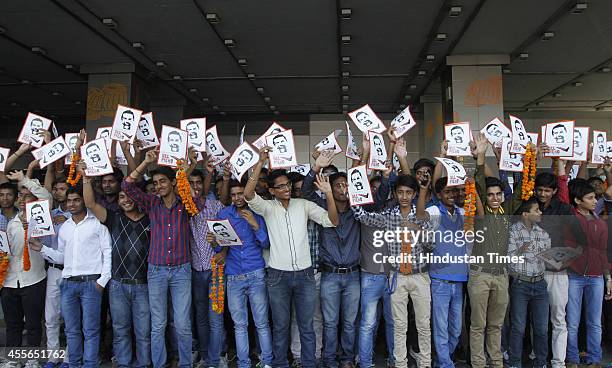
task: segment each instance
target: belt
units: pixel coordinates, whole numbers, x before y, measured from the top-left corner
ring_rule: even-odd
[[[527,276],[516,273],[511,273],[510,275],[514,278],[524,282],[535,283],[543,280],[544,279],[544,275],[532,276]]]
[[[97,280],[102,275],[98,274],[94,274],[92,275],[84,275],[68,277],[67,279],[68,281],[79,282],[84,282],[88,281]]]
[[[48,267],[55,268],[61,270],[65,269],[64,268],[64,266],[60,264],[56,264],[48,262]]]
[[[454,284],[461,283],[464,281],[456,281],[441,279],[437,278],[433,278],[433,280],[440,282],[450,284]]]
[[[142,279],[122,278],[113,278],[114,281],[124,284],[136,285],[139,284],[147,284],[147,280],[146,279]]]
[[[324,264],[320,264],[318,269],[322,272],[341,274],[345,274],[353,272],[358,271],[360,266],[359,265],[355,265],[348,267],[337,267]]]
[[[470,270],[476,271],[477,272],[488,273],[494,275],[505,275],[507,272],[505,268],[488,268],[475,265],[470,265]]]

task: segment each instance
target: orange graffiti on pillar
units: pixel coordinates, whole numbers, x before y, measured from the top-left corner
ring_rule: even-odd
[[[475,80],[467,87],[464,100],[464,106],[477,107],[485,105],[492,105],[501,104],[502,100],[502,77],[498,75],[485,79],[479,79]]]
[[[128,90],[126,85],[115,83],[105,84],[102,88],[90,87],[88,89],[87,106],[87,120],[97,120],[103,117],[114,117],[118,104],[127,105],[128,103]]]

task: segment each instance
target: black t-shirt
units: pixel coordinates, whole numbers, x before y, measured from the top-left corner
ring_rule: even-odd
[[[148,253],[150,242],[150,222],[148,216],[143,216],[139,221],[133,221],[122,213],[108,211],[106,220],[104,224],[108,227],[112,240],[112,269],[111,274],[113,279],[120,279],[124,278],[146,280],[147,276],[147,269]]]

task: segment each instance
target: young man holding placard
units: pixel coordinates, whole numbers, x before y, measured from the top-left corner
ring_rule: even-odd
[[[313,329],[313,322],[315,291],[315,282],[307,234],[307,220],[311,219],[325,227],[335,227],[339,222],[338,216],[329,180],[325,177],[319,176],[317,183],[318,188],[324,192],[327,199],[328,211],[307,200],[291,197],[291,182],[288,178],[285,170],[273,170],[269,176],[270,193],[274,196],[275,200],[265,200],[255,193],[256,184],[263,166],[268,159],[269,147],[263,147],[260,153],[260,159],[249,179],[245,191],[245,199],[253,211],[263,216],[268,227],[271,246],[267,281],[269,296],[276,301],[272,305],[274,366],[287,366],[287,352],[288,348],[291,310],[291,302],[295,303],[301,342],[301,363],[305,368],[315,368],[315,335]]]

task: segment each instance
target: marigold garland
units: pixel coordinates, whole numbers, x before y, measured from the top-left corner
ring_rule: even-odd
[[[78,154],[74,153],[72,155],[68,178],[67,178],[66,182],[70,185],[74,187],[79,182],[81,178],[81,174],[77,173],[75,178],[75,176],[77,163],[80,161],[80,157]]]
[[[464,231],[473,231],[474,227],[474,220],[476,213],[476,208],[477,194],[475,182],[472,178],[468,178],[465,183],[466,196],[464,202],[465,215],[464,216]]]
[[[24,271],[29,271],[31,267],[30,257],[29,256],[28,235],[28,225],[24,224],[24,235],[23,256],[23,267]]]
[[[216,313],[220,314],[224,312],[224,265],[216,262],[213,257],[211,261],[212,275],[212,283],[211,288],[209,293],[209,297],[212,302],[212,310]]]
[[[535,186],[536,166],[536,156],[535,151],[532,144],[529,144],[526,152],[523,158],[523,168],[522,191],[522,200],[529,200],[533,195]]]
[[[191,194],[191,189],[183,166],[184,162],[183,160],[179,160],[177,164],[178,166],[177,175],[176,177],[178,190],[180,197],[190,216],[196,216],[199,212]]]
[[[0,252],[0,290],[3,286],[3,283],[8,272],[9,262],[9,258],[8,254],[4,252]]]

